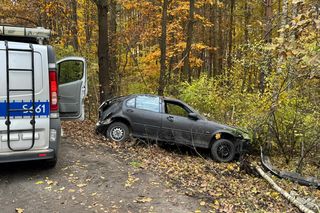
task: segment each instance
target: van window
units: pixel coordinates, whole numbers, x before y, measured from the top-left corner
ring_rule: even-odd
[[[71,61],[65,61],[59,64],[59,83],[62,84],[63,84],[76,81],[79,80],[81,80],[83,76],[83,62],[81,61],[69,60]]]

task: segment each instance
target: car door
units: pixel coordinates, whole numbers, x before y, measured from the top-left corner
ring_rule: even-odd
[[[137,137],[142,137],[151,139],[156,140],[158,139],[158,135],[161,127],[160,99],[158,96],[144,95],[139,95],[128,100],[124,102],[123,112],[125,116],[129,119],[132,127],[132,134]]]
[[[161,132],[160,136],[162,140],[170,141],[181,144],[192,144],[192,136],[191,132],[194,125],[195,121],[187,117],[190,112],[190,110],[181,103],[179,102],[172,101],[168,101],[164,100],[164,112],[162,115],[162,125]]]
[[[58,73],[59,83],[59,92],[58,90],[59,98],[59,106],[60,118],[65,119],[75,119],[84,120],[84,99],[87,94],[87,77],[86,62],[84,58],[80,57],[67,57],[57,62]]]

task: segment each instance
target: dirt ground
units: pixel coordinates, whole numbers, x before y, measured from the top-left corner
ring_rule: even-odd
[[[12,164],[0,165],[0,200],[1,212],[7,213],[14,212],[130,212],[193,212],[198,211],[207,212],[210,211],[203,206],[202,207],[197,199],[180,193],[167,186],[166,182],[162,180],[156,175],[146,170],[141,170],[129,165],[123,160],[117,157],[115,153],[102,147],[83,147],[74,142],[71,139],[63,138],[60,151],[60,158],[56,168],[48,170],[41,168],[41,162]]]

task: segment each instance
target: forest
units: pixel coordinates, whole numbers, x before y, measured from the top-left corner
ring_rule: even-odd
[[[59,57],[70,55],[84,56],[88,61],[89,96],[86,101],[88,120],[95,120],[99,104],[110,97],[138,93],[149,93],[179,98],[198,110],[208,118],[231,125],[241,127],[248,130],[253,140],[254,154],[259,155],[261,146],[270,154],[271,160],[277,167],[306,176],[320,178],[320,30],[320,2],[315,0],[192,0],[24,0],[0,0],[0,23],[35,27],[40,26],[53,30],[50,44],[54,46]]]

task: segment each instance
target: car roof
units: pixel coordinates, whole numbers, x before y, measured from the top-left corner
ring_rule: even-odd
[[[162,99],[162,100],[169,101],[173,101],[181,103],[185,103],[183,101],[173,98],[169,97],[156,95],[152,94],[133,94],[125,96],[127,98],[139,96],[143,96],[158,97]]]

